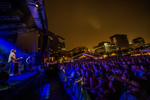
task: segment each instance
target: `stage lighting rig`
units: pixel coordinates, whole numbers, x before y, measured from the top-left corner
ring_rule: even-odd
[[[38,4],[34,5],[38,8],[39,6],[39,2],[36,3]]]

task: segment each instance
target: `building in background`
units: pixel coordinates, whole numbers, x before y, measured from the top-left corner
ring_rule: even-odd
[[[142,37],[138,37],[138,38],[133,39],[129,46],[130,48],[134,49],[141,48],[145,47],[145,41]]]
[[[43,30],[36,30],[36,32],[33,28],[33,30],[29,30],[31,31],[27,33],[18,34],[15,44],[15,45],[23,51],[29,52],[33,52],[33,45],[34,47],[33,43],[35,40],[35,52],[42,52],[43,46],[44,40],[45,42],[44,34]],[[48,45],[46,51],[49,51],[50,59],[54,59],[53,60],[57,59],[61,56],[61,52],[64,51],[65,51],[65,39],[63,37],[56,35],[53,33],[49,31],[48,33],[48,37],[47,44]],[[45,56],[45,57],[49,57],[47,56],[48,54],[48,52]],[[33,35],[33,32],[35,32],[35,35]]]
[[[63,62],[70,62],[71,61],[70,59],[72,59],[72,57],[75,57],[75,56],[82,55],[83,53],[86,53],[89,52],[89,49],[87,47],[84,46],[77,47],[72,49],[72,50],[66,51],[64,49],[61,49],[61,53],[59,55],[61,55],[61,58],[59,59],[61,63],[63,61]],[[62,44],[62,46],[61,47],[63,47],[64,45]],[[60,46],[61,44],[59,46]],[[62,40],[61,40],[62,41]],[[64,42],[63,43],[64,43]]]
[[[146,43],[145,46],[146,47],[150,47],[150,43]]]
[[[58,44],[57,42],[58,46],[58,52],[61,52],[66,50],[65,47],[65,39],[62,37],[58,35],[56,35],[56,36],[58,40]]]
[[[63,53],[66,49],[65,48],[65,39],[64,38],[60,36],[55,34],[55,33],[48,31],[48,48],[47,48],[49,52],[50,58],[52,61],[60,59],[63,55],[62,56],[62,51]]]
[[[137,37],[139,38],[136,38],[132,40],[132,44],[140,43],[145,44],[145,40],[141,37]]]
[[[51,56],[54,52],[58,52],[58,47],[57,44],[58,46],[57,42],[57,38],[55,34],[49,31],[48,32],[48,37],[49,45],[49,49]]]
[[[93,47],[93,52],[99,54],[100,54],[100,50],[99,45]]]
[[[88,48],[84,46],[79,46],[81,47],[77,47],[69,51],[72,56],[74,56],[78,54],[88,52]]]
[[[52,56],[59,55],[57,54],[63,51],[65,51],[65,39],[64,38],[53,33],[49,31],[48,33],[49,47],[50,55]]]
[[[116,34],[110,37],[110,39],[111,43],[114,43],[116,45],[116,49],[119,50],[129,49],[129,44],[128,40],[127,35],[121,34]]]
[[[114,43],[106,42],[102,42],[97,45],[99,46],[94,46],[93,48],[95,53],[100,54],[105,54],[110,53],[108,54],[115,52],[116,52],[116,45]]]

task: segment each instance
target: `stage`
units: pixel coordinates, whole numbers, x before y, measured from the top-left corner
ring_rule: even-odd
[[[46,83],[43,79],[42,74],[41,76],[41,71],[37,70],[37,71],[35,70],[34,72],[21,74],[15,75],[13,76],[9,76],[9,79],[4,83],[6,84],[0,85],[0,100],[50,100],[50,83]]]
[[[9,75],[9,79],[6,81],[4,86],[0,86],[0,94],[1,96],[1,92],[14,89],[15,87],[20,85],[22,83],[26,81],[37,73],[38,72],[35,72],[31,73],[28,74],[26,72],[25,74],[21,74],[10,76]]]

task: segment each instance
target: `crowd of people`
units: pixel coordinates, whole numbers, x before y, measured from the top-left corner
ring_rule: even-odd
[[[81,59],[73,62],[60,64],[59,67],[60,71],[59,73],[60,79],[63,83],[65,88],[69,88],[71,90],[71,94],[72,94],[79,100],[150,100],[150,82],[149,84],[150,78],[150,56],[145,55],[147,56],[128,56],[114,57],[103,59],[93,60],[95,59]]]

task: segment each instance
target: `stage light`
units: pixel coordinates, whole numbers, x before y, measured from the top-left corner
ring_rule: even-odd
[[[38,4],[34,5],[38,8],[39,6],[39,2],[36,3]]]
[[[34,5],[38,8],[39,7],[38,4]]]

